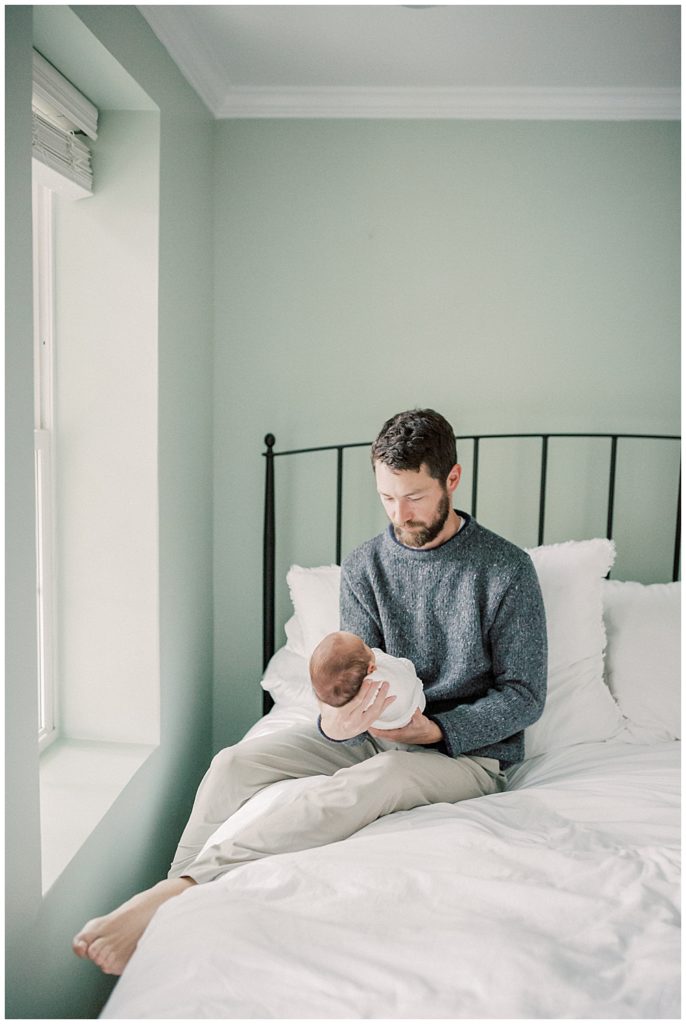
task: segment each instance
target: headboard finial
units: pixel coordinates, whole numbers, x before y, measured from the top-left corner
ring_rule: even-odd
[[[275,436],[271,433],[269,433],[265,436],[264,441],[265,445],[270,449],[275,445]]]

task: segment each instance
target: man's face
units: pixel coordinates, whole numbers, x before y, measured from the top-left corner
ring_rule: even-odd
[[[437,546],[434,542],[440,543],[452,510],[451,496],[459,480],[459,467],[455,467],[445,482],[432,477],[424,464],[418,471],[408,470],[394,470],[379,461],[375,463],[375,473],[378,492],[385,510],[393,526],[395,535],[399,542],[408,547],[421,548],[428,546]]]

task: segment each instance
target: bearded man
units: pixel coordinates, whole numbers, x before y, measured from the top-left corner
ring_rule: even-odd
[[[391,523],[386,531],[354,550],[343,562],[341,588],[341,629],[359,635],[368,646],[383,649],[387,654],[410,659],[424,685],[427,706],[406,726],[393,732],[369,730],[370,735],[439,752],[453,759],[465,757],[494,760],[497,771],[524,758],[524,728],[540,717],[545,702],[547,646],[544,610],[539,584],[531,559],[524,551],[485,528],[464,511],[453,509],[451,500],[461,478],[453,429],[444,417],[429,408],[400,413],[387,421],[372,446],[372,460],[378,493]],[[358,742],[338,726],[335,715],[327,710],[322,730],[333,739]]]
[[[371,450],[378,493],[391,522],[388,530],[350,553],[341,570],[341,629],[359,635],[367,645],[414,662],[428,702],[402,729],[377,731],[371,725],[394,699],[387,685],[367,678],[354,698],[340,708],[321,704],[320,719],[247,740],[217,753],[204,777],[167,878],[106,915],[89,921],[73,940],[74,952],[111,974],[121,974],[158,906],[198,884],[208,883],[240,865],[270,855],[315,847],[342,840],[383,815],[424,805],[487,796],[505,788],[504,769],[524,756],[523,730],[541,715],[546,694],[547,648],[543,602],[533,563],[525,552],[479,525],[469,514],[452,508],[451,498],[461,478],[452,426],[432,409],[397,414],[384,425]],[[208,842],[213,833],[254,794],[277,781],[316,777],[315,785],[298,789],[238,827],[228,839]]]

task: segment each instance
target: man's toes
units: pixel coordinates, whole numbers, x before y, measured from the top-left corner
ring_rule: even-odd
[[[72,947],[75,954],[80,957],[85,959],[88,958],[88,942],[83,937],[77,936],[72,940]]]
[[[104,940],[101,938],[97,938],[88,944],[87,951],[88,958],[95,963],[98,967],[102,967],[107,958],[107,951]]]
[[[106,959],[105,965],[100,969],[106,974],[116,976],[120,976],[123,972],[124,967],[114,955]]]

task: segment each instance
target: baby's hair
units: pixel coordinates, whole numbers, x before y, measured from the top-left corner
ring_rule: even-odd
[[[315,651],[310,662],[310,675],[315,692],[319,695],[326,692],[325,703],[337,707],[347,704],[358,692],[368,672],[369,666],[367,654],[362,647],[361,652],[353,654],[335,647],[322,656]]]
[[[367,674],[367,664],[365,658],[360,665],[356,664],[347,668],[336,675],[336,681],[331,688],[326,703],[336,707],[345,705],[356,696]]]

